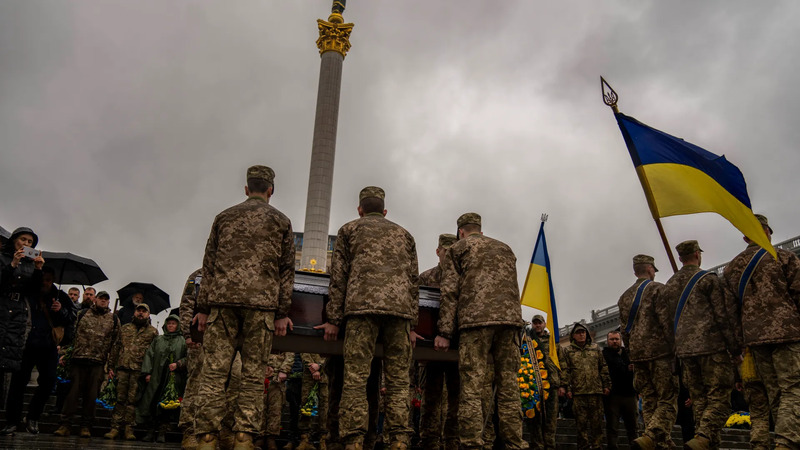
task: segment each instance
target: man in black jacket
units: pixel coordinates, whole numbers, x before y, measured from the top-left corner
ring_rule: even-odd
[[[42,271],[42,285],[38,295],[30,297],[30,314],[31,328],[26,341],[20,370],[12,375],[6,407],[6,426],[0,431],[2,435],[14,434],[22,417],[23,397],[34,366],[39,370],[38,385],[29,406],[26,422],[26,428],[30,433],[38,434],[38,421],[45,405],[52,392],[56,382],[56,371],[58,359],[57,346],[62,342],[55,342],[53,327],[64,327],[66,334],[71,334],[67,329],[71,327],[75,319],[75,306],[67,295],[53,284],[54,272],[52,268],[46,267]]]
[[[622,346],[621,335],[619,331],[610,331],[607,336],[607,347],[603,349],[603,355],[607,363],[612,383],[611,394],[604,399],[607,441],[608,449],[617,449],[619,419],[621,416],[626,428],[629,443],[637,438],[637,421],[638,415],[637,394],[633,387],[633,366],[629,358],[627,349]]]

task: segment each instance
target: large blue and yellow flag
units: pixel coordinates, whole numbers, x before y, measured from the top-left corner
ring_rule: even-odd
[[[546,317],[546,325],[550,333],[550,357],[560,369],[556,346],[559,341],[559,332],[556,307],[552,283],[549,258],[544,231],[544,219],[541,224],[521,297],[521,304],[542,311]]]
[[[716,155],[688,142],[655,129],[621,113],[615,113],[616,117],[635,167],[640,178],[652,213],[654,218],[706,212],[714,212],[724,217],[748,238],[777,257],[762,226],[753,213],[744,178],[740,170],[722,156]]]

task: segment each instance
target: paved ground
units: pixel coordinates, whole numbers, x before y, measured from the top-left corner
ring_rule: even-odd
[[[65,438],[57,437],[51,434],[45,434],[33,435],[26,432],[17,433],[13,436],[0,436],[0,448],[9,449],[180,449],[180,443],[169,443],[163,444],[149,443],[138,441],[113,441],[96,437],[88,438],[69,437]]]

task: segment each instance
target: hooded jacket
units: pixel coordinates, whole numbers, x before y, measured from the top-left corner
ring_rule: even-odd
[[[16,268],[12,267],[13,253],[13,240],[9,240],[7,247],[0,255],[0,370],[6,370],[15,371],[20,369],[23,352],[27,337],[30,313],[29,308],[29,301],[36,298],[42,279],[42,271],[35,268],[33,261],[24,257]]]
[[[177,363],[177,367],[174,372],[177,394],[182,397],[185,388],[186,378],[186,365],[187,347],[180,328],[180,318],[176,315],[169,315],[162,327],[164,334],[156,337],[152,342],[146,352],[141,367],[141,380],[144,384],[141,398],[136,409],[137,423],[148,423],[157,415],[158,405],[161,400],[162,394],[168,380],[170,372],[168,367],[171,362]],[[178,324],[176,331],[171,333],[167,331],[167,324],[168,320],[175,320]],[[149,382],[144,382],[144,378],[148,375],[152,376]],[[140,381],[140,389],[142,385]]]
[[[611,389],[611,381],[607,365],[601,350],[597,345],[592,343],[592,339],[587,328],[582,324],[576,322],[570,333],[570,345],[564,348],[562,354],[563,360],[561,361],[562,373],[561,387],[565,388],[574,395],[602,395],[604,389]],[[577,329],[582,329],[586,331],[586,344],[582,347],[575,342],[574,335]]]

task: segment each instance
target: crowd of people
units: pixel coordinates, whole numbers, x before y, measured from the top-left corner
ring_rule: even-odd
[[[722,276],[700,269],[702,251],[697,241],[684,241],[676,247],[683,267],[664,284],[655,282],[655,259],[641,254],[632,258],[636,281],[619,299],[620,329],[608,334],[605,349],[593,343],[590,330],[580,322],[571,327],[569,343],[552,349],[544,316],[535,315],[529,325],[522,318],[514,252],[507,245],[483,234],[481,215],[466,212],[456,220],[457,234],[441,234],[436,250],[440,264],[419,274],[415,241],[406,229],[386,219],[385,190],[370,185],[359,192],[357,218],[339,228],[330,268],[330,285],[319,329],[326,341],[344,340],[342,356],[272,352],[272,337],[286,335],[293,327],[290,312],[295,272],[295,252],[291,221],[268,202],[274,191],[274,171],[264,165],[247,169],[244,202],[223,211],[214,219],[201,268],[188,275],[178,315],[169,315],[161,335],[150,325],[148,304],[137,302],[127,324],[108,310],[108,293],[79,292],[59,293],[40,256],[26,259],[23,248],[36,246],[37,236],[28,228],[16,229],[2,251],[2,302],[0,370],[13,372],[4,434],[13,433],[23,417],[21,395],[35,365],[39,370],[39,385],[24,422],[31,433],[55,384],[55,368],[69,356],[71,384],[63,402],[62,425],[55,433],[66,437],[82,397],[81,436],[90,436],[96,399],[102,380],[116,380],[116,404],[109,439],[136,439],[132,424],[147,424],[147,439],[161,439],[174,421],[183,432],[183,449],[277,449],[285,403],[289,402],[296,433],[284,449],[372,449],[380,439],[392,450],[402,450],[414,445],[426,449],[555,448],[559,403],[569,403],[581,448],[600,449],[604,434],[609,448],[616,448],[620,418],[632,447],[646,449],[674,448],[671,431],[676,423],[691,429],[683,448],[704,449],[720,447],[720,432],[730,412],[730,397],[739,381],[751,408],[753,448],[771,448],[769,422],[774,421],[775,448],[800,449],[800,261],[793,253],[778,249],[776,259],[748,240],[748,247],[727,265]],[[440,289],[439,316],[432,345],[444,353],[457,343],[458,360],[414,362],[420,286]],[[541,353],[541,396],[534,414],[524,415],[520,401],[520,349],[528,342]],[[678,408],[690,406],[694,418],[681,422]],[[768,237],[773,234],[766,217],[757,215]],[[383,357],[375,358],[376,344],[382,344]],[[689,394],[679,402],[681,384]],[[643,431],[637,423],[641,407]],[[418,398],[419,414],[411,413]]]

